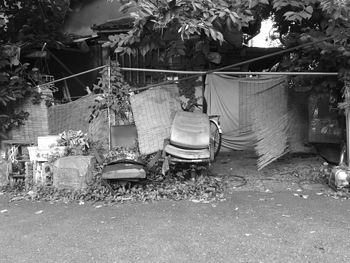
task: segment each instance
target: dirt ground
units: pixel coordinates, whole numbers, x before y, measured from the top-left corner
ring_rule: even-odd
[[[262,192],[269,191],[279,191],[303,189],[310,189],[327,191],[331,190],[326,186],[319,183],[320,168],[325,162],[322,158],[316,155],[309,155],[299,154],[287,155],[269,165],[258,172],[256,165],[257,158],[254,152],[244,151],[245,152],[236,151],[232,152],[221,153],[211,167],[211,171],[215,174],[230,179],[230,176],[235,175],[242,176],[247,180],[247,184],[238,188],[233,188],[237,184],[239,180],[232,177],[232,190],[239,191],[258,191]]]
[[[117,205],[61,203],[27,201],[9,202],[5,194],[0,195],[0,262],[236,262],[350,262],[349,240],[350,228],[350,200],[335,199],[325,194],[330,189],[313,181],[323,160],[317,157],[306,157],[285,158],[257,173],[255,166],[256,159],[253,153],[234,153],[221,155],[211,168],[214,173],[221,176],[231,176],[232,186],[227,191],[225,201],[207,204],[184,201],[131,202]],[[244,176],[248,181],[244,187],[235,188],[239,181],[230,175]]]

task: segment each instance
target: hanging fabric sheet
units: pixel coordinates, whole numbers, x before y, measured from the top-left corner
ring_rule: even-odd
[[[220,115],[221,126],[223,131],[222,140],[222,146],[229,149],[240,150],[250,149],[255,147],[258,139],[253,127],[255,114],[252,113],[256,110],[257,102],[259,102],[259,111],[266,111],[275,105],[281,105],[285,108],[284,115],[287,110],[287,101],[286,78],[281,76],[265,78],[240,78],[223,75],[209,74],[206,78],[206,87],[204,95],[207,103],[207,109],[208,115]],[[279,110],[281,107],[277,107]]]

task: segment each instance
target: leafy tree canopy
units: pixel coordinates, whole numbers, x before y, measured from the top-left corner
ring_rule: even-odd
[[[248,37],[256,35],[261,20],[271,17],[275,20],[275,37],[279,38],[285,47],[289,47],[308,42],[326,38],[331,39],[306,49],[294,56],[293,70],[343,71],[350,66],[350,48],[349,44],[350,34],[350,2],[346,0],[204,0],[119,0],[123,5],[123,10],[129,12],[135,19],[133,28],[126,34],[111,36],[109,44],[115,48],[116,52],[136,53],[139,49],[143,55],[155,48],[162,48],[176,50],[168,53],[169,56],[186,54],[186,43],[195,38],[196,46],[198,50],[207,52],[209,41],[228,42],[225,36],[228,32],[241,31]]]
[[[2,42],[15,43],[19,43],[33,47],[39,46],[46,42],[49,45],[57,45],[57,41],[63,40],[63,36],[61,32],[61,28],[65,17],[69,9],[70,0],[64,0],[4,0],[0,5],[0,15],[2,12],[0,23],[4,26],[0,27],[0,33],[2,37]]]
[[[24,98],[36,96],[36,102],[40,97],[35,87],[39,79],[39,72],[34,70],[29,70],[28,64],[22,64],[20,61],[20,54],[25,52],[26,49],[41,48],[45,42],[52,47],[56,47],[60,46],[60,41],[65,39],[61,31],[65,16],[69,10],[70,0],[5,0],[0,2],[0,102],[0,140],[5,137],[8,131],[12,128],[22,124],[24,119],[29,115],[24,112],[15,112],[16,105],[21,102]],[[76,2],[80,0],[72,0]]]

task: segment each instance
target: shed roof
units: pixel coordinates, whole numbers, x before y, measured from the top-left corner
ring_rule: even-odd
[[[111,32],[119,33],[126,32],[130,30],[133,26],[133,24],[135,20],[136,19],[130,16],[125,16],[117,19],[109,20],[107,22],[97,25],[93,25],[91,28],[98,33],[113,33]]]

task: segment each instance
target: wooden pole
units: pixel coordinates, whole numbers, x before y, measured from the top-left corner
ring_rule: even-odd
[[[109,103],[109,96],[107,102],[107,106],[108,124],[108,147],[111,152],[111,113]],[[108,86],[109,94],[111,91],[111,60],[109,56],[108,61],[108,69],[107,67],[108,73]]]
[[[347,161],[346,166],[350,169],[350,125],[350,72],[349,72],[345,74],[344,85],[345,83],[344,91],[346,106],[345,110],[346,124],[346,137],[347,141],[346,143],[347,147],[346,151]]]
[[[65,77],[58,79],[42,84],[36,85],[39,87],[41,86],[53,84],[57,82],[63,81],[67,79],[73,78],[77,76],[83,75],[88,73],[91,72],[106,68],[107,66],[108,68],[108,65],[104,65],[102,66],[101,66],[88,70],[78,73]]]
[[[350,156],[349,152],[350,148],[350,138],[349,134],[350,130],[349,128],[350,118],[349,110],[347,108],[346,113],[346,134],[347,144],[346,142],[347,148],[346,154],[347,158],[347,166],[350,170],[350,159],[349,155]],[[349,98],[346,99],[349,101]]]

